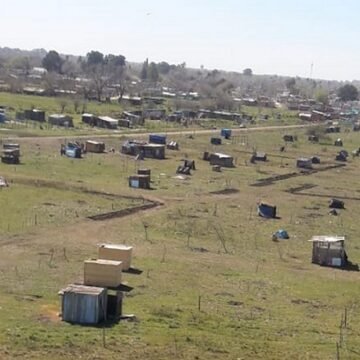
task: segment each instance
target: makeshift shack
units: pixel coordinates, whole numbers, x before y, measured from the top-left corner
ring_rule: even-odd
[[[52,125],[67,127],[73,127],[73,118],[70,116],[62,114],[53,114],[48,117],[48,123]]]
[[[230,139],[231,135],[232,135],[232,131],[231,129],[223,128],[221,130],[221,136],[225,138],[226,139]]]
[[[11,143],[7,143],[3,144],[3,149],[1,157],[1,161],[2,163],[11,164],[19,164],[20,162],[20,148],[19,144]]]
[[[95,118],[93,114],[85,113],[83,113],[82,116],[82,122],[83,122],[91,126],[95,126]]]
[[[174,150],[179,150],[179,144],[175,141],[170,141],[167,145],[167,149]]]
[[[347,160],[347,154],[345,152],[341,151],[336,155],[335,160],[337,161],[341,161],[346,162]]]
[[[26,110],[24,111],[24,115],[25,119],[30,120],[41,122],[45,122],[45,111],[40,110],[36,109],[29,109],[31,110]]]
[[[151,180],[151,170],[149,169],[138,169],[137,172],[138,175],[145,175],[149,176],[150,182]]]
[[[68,143],[66,146],[62,145],[61,152],[68,157],[73,158],[81,158],[82,154],[82,149],[80,145],[76,143]]]
[[[267,161],[267,154],[263,152],[256,152],[252,155],[254,156],[254,161]]]
[[[84,262],[84,285],[106,287],[118,288],[121,284],[122,274],[122,261],[105,260],[101,259],[95,260],[91,259]]]
[[[195,163],[195,162],[196,161],[192,160],[185,159],[184,162],[184,166],[188,167],[192,170],[196,170]]]
[[[309,241],[313,243],[312,258],[312,263],[315,263],[324,266],[343,267],[347,265],[347,255],[345,249],[345,236],[328,236],[314,236]]]
[[[209,161],[210,159],[210,165],[218,165],[222,167],[234,167],[234,161],[232,156],[226,154],[220,153],[211,153],[210,156]]]
[[[80,324],[89,325],[95,325],[106,319],[107,309],[107,290],[102,287],[98,287],[79,285],[72,284],[59,291],[61,306],[61,314],[63,321]]]
[[[308,158],[301,158],[297,159],[296,165],[298,168],[311,169],[312,167],[312,160]]]
[[[139,155],[143,158],[147,158],[164,159],[165,157],[165,145],[157,144],[150,144],[143,142],[134,140],[132,141],[127,141],[122,145],[121,152],[125,154],[135,156]]]
[[[135,188],[150,189],[150,176],[148,175],[133,175],[129,177],[129,187]]]
[[[122,261],[122,270],[128,270],[131,266],[133,247],[131,246],[120,244],[100,244],[98,248],[98,255],[99,259],[111,260],[116,261]]]
[[[335,140],[334,145],[337,146],[343,146],[343,142],[341,138],[339,138]]]
[[[342,209],[346,208],[345,207],[344,201],[334,198],[331,198],[333,199],[330,199],[329,204],[329,208]]]
[[[105,145],[103,142],[99,142],[91,140],[87,140],[85,143],[85,151],[88,152],[97,153],[101,153],[105,151]]]
[[[308,138],[309,141],[312,142],[316,143],[319,142],[319,137],[315,135],[310,135]]]
[[[283,136],[283,140],[286,142],[294,142],[295,138],[293,135],[287,135],[289,134]]]
[[[95,118],[95,126],[103,128],[112,129],[116,129],[118,126],[118,120],[116,119],[114,119],[108,116],[101,116]]]
[[[338,126],[330,126],[326,128],[325,131],[327,133],[339,133],[340,131],[340,127]]]
[[[276,206],[268,204],[269,203],[260,202],[257,209],[258,211],[258,215],[265,218],[276,218],[276,214],[277,210]]]
[[[222,139],[220,138],[215,137],[211,137],[210,142],[212,145],[221,145],[222,143]]]
[[[312,156],[311,159],[312,164],[320,164],[320,158],[317,156]]]

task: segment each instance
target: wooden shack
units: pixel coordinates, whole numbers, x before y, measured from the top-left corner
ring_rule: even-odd
[[[91,259],[84,262],[84,284],[87,285],[92,286],[111,287],[115,288],[121,285],[122,261],[105,260],[101,259],[95,260]]]
[[[138,169],[137,172],[138,175],[145,175],[149,176],[150,182],[151,180],[151,170],[149,169]]]
[[[31,110],[26,110],[24,111],[24,115],[25,119],[30,120],[41,122],[45,122],[45,111],[36,109],[29,109]]]
[[[105,151],[105,145],[103,142],[99,142],[91,140],[87,140],[85,143],[85,150],[86,152],[101,153]]]
[[[328,236],[313,236],[309,241],[313,243],[312,256],[312,263],[314,263],[325,266],[339,267],[343,267],[347,265],[347,255],[345,249],[345,236]]]
[[[135,188],[150,189],[150,176],[148,175],[133,175],[129,177],[129,187]]]
[[[61,307],[61,314],[63,321],[80,324],[92,325],[97,324],[106,319],[107,307],[107,292],[106,288],[71,284],[59,291]]]
[[[128,270],[131,266],[133,247],[131,246],[120,244],[100,244],[98,250],[98,255],[99,259],[104,259],[108,260],[121,261],[122,263],[122,270]]]

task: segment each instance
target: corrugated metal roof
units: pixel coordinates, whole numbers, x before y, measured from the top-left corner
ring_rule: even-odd
[[[309,240],[307,241],[314,242],[332,242],[345,241],[345,236],[329,235],[315,235]]]
[[[87,295],[94,295],[96,296],[101,294],[105,289],[100,287],[87,286],[83,285],[70,284],[65,288],[59,291],[58,295],[62,295],[65,293],[77,293]]]

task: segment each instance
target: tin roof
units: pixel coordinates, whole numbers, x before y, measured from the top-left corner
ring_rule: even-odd
[[[65,293],[80,293],[86,295],[99,295],[106,289],[99,287],[81,285],[71,284],[65,288],[59,291],[58,293],[59,295],[63,295]]]
[[[103,243],[98,245],[100,247],[111,249],[128,250],[132,249],[132,246],[130,246],[122,244],[107,244]],[[145,176],[147,176],[146,174]]]
[[[315,235],[309,240],[307,241],[314,242],[334,242],[345,241],[345,236],[329,235]]]

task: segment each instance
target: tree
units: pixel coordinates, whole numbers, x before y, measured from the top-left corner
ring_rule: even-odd
[[[359,94],[358,90],[354,85],[350,84],[345,84],[345,85],[339,88],[337,93],[339,97],[342,101],[352,101],[358,99]]]
[[[157,64],[157,68],[159,73],[165,75],[169,73],[170,69],[170,65],[166,62],[162,61],[164,62],[161,62]]]
[[[86,54],[86,65],[89,67],[93,66],[102,65],[104,62],[104,56],[101,52],[93,50]]]
[[[42,65],[48,72],[52,72],[61,73],[61,69],[62,67],[63,61],[59,54],[54,50],[50,50],[45,56],[42,60]]]
[[[157,65],[153,62],[151,62],[148,69],[148,72],[147,76],[148,80],[149,80],[155,83],[156,82],[158,81],[159,77],[158,68],[157,70]]]
[[[148,65],[148,60],[147,58],[143,64],[140,75],[140,77],[142,80],[146,80],[148,77],[148,71],[149,63]]]
[[[329,96],[328,92],[324,89],[323,89],[319,88],[321,89],[316,90],[315,95],[315,99],[316,101],[325,105],[327,105],[329,101]]]
[[[253,74],[253,72],[251,68],[247,68],[243,70],[243,75],[248,76],[252,76]]]

